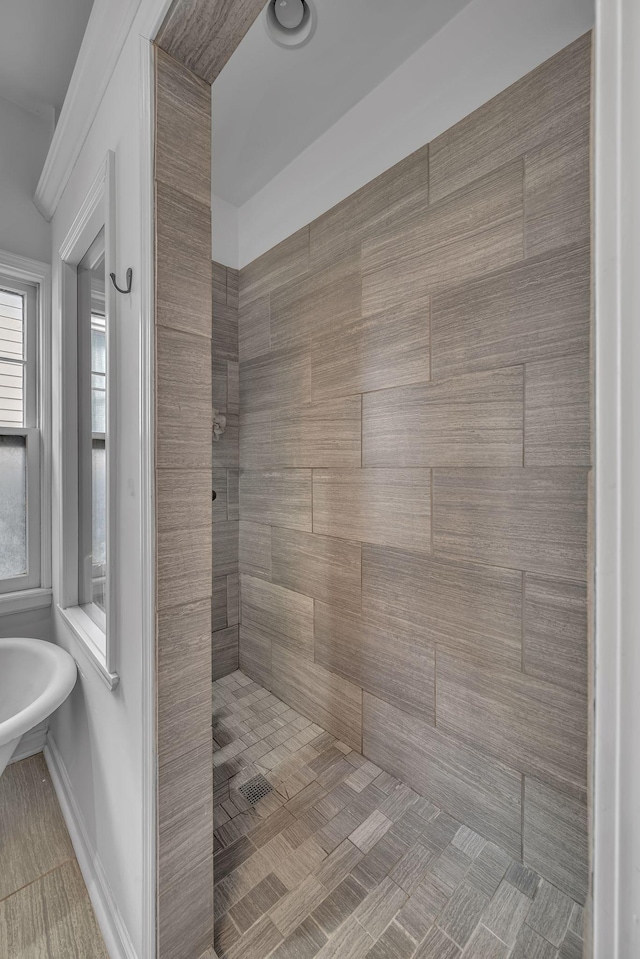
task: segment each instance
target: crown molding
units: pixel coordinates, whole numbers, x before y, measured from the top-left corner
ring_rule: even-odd
[[[95,0],[61,113],[34,196],[35,206],[49,222],[54,214],[96,115],[126,40],[137,17],[138,32],[149,39],[153,39],[165,16],[171,0]]]

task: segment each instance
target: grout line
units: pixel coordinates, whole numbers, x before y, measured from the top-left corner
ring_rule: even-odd
[[[524,863],[524,829],[525,821],[524,817],[525,805],[525,776],[523,772],[521,775],[521,862]]]
[[[525,571],[522,571],[521,576],[521,671],[525,673],[525,611],[526,579],[526,575]]]
[[[522,466],[525,467],[526,432],[525,434],[526,426],[526,364],[523,364],[522,368],[523,374],[523,385],[522,430]]]
[[[32,879],[0,899],[0,902],[4,902],[35,883],[57,871],[69,862],[77,862],[76,856],[72,856],[52,868]]]

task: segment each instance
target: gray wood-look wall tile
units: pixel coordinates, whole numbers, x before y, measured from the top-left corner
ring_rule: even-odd
[[[212,326],[212,337],[214,351],[217,357],[238,361],[238,310],[231,306],[214,302],[212,310],[213,321]]]
[[[228,413],[226,415],[226,420],[225,431],[216,441],[212,442],[212,463],[214,468],[226,468],[237,469],[239,466],[239,417],[237,413]]]
[[[210,602],[212,577],[212,530],[210,522],[208,526],[188,529],[174,529],[163,532],[158,532],[156,540],[156,569],[157,609],[188,603],[206,597]]]
[[[239,566],[240,572],[270,580],[272,568],[272,556],[271,551],[272,527],[261,523],[246,522],[243,518],[239,526]]]
[[[212,402],[214,409],[219,412],[226,413],[228,406],[228,372],[227,361],[216,359],[213,353],[212,364]]]
[[[361,544],[331,537],[274,527],[271,531],[271,567],[273,582],[297,592],[335,606],[356,609],[361,609]]]
[[[241,584],[242,608],[242,620],[243,626],[253,627],[271,635],[273,640],[299,654],[302,658],[313,659],[314,641],[314,606],[313,599],[265,580],[243,574]]]
[[[486,173],[571,129],[583,129],[589,126],[591,55],[590,34],[586,34],[435,139],[430,145],[429,185],[431,203]]]
[[[227,575],[217,577],[213,577],[212,588],[212,623],[211,627],[213,631],[225,629],[228,625],[227,616]]]
[[[209,740],[183,753],[172,761],[160,766],[158,770],[158,804],[157,813],[158,845],[162,853],[159,862],[159,885],[171,880],[174,876],[202,858],[205,850],[213,849],[213,750],[210,736]]]
[[[211,154],[211,89],[181,63],[169,56],[161,49],[156,49],[157,60],[155,98],[156,121],[155,132],[155,175],[157,179],[191,197],[210,210],[211,198],[210,158]],[[201,247],[199,253],[206,252],[210,261],[210,242]],[[189,150],[184,149],[185,142],[189,142]]]
[[[210,339],[166,328],[158,327],[156,338],[156,429],[157,436],[156,463],[158,468],[211,469],[211,444],[212,412]]]
[[[266,354],[242,363],[240,371],[240,395],[242,412],[264,409],[272,409],[288,405],[294,406],[306,403],[311,399],[311,358],[307,349]]]
[[[243,268],[240,273],[239,296],[239,307],[242,312],[248,303],[269,294],[286,283],[307,272],[309,267],[309,227],[305,226],[301,229]]]
[[[158,616],[158,634],[162,641],[158,643],[157,658],[158,697],[157,728],[158,760],[160,765],[174,761],[184,753],[211,741],[210,726],[211,700],[211,604],[208,598],[198,602],[172,607],[160,612]]]
[[[419,299],[431,292],[457,285],[468,279],[498,270],[522,259],[523,241],[522,216],[520,211],[511,218],[492,226],[480,233],[465,235],[454,241],[417,254],[396,258],[383,267],[363,273],[362,304],[363,314],[368,315],[397,308],[405,299]],[[363,270],[369,266],[363,249]]]
[[[366,756],[487,838],[496,842],[517,859],[521,856],[521,775],[516,771],[435,728],[426,722],[372,696],[365,692],[363,699],[363,749]]]
[[[523,668],[530,675],[567,688],[584,695],[587,691],[588,677],[588,601],[586,585],[526,574],[525,579],[524,605]]]
[[[338,673],[379,698],[429,722],[434,722],[435,666],[434,646],[425,639],[424,633],[412,624],[382,614],[352,611],[315,602],[315,660],[332,672]]]
[[[260,630],[241,623],[239,631],[239,659],[240,669],[257,683],[267,689],[271,690],[272,660],[272,645],[271,636],[264,633]]]
[[[311,470],[297,469],[262,471],[247,470],[243,469],[240,473],[240,510],[243,521],[252,523],[261,523],[306,531],[312,531],[312,489]]]
[[[463,565],[444,562],[423,554],[364,544],[362,550],[362,604],[365,609],[401,618],[416,625],[428,641],[485,665],[521,668],[522,586],[520,572],[481,565]]]
[[[156,476],[156,488],[157,532],[165,532],[170,530],[195,528],[207,525],[211,517],[211,495],[208,489],[210,477],[209,471],[203,470],[158,470]],[[226,494],[223,500],[226,514]]]
[[[524,862],[580,903],[584,903],[587,894],[589,862],[587,807],[582,803],[529,776],[525,776],[524,796],[523,839]]]
[[[214,526],[212,548],[213,553],[212,568],[214,576],[231,575],[238,571],[239,553],[239,522],[221,522]]]
[[[239,630],[237,625],[233,625],[226,628],[214,631],[212,635],[212,677],[214,681],[233,672],[239,668]]]
[[[317,401],[309,406],[287,407],[273,414],[271,418],[271,467],[359,467],[361,463],[361,397],[357,395],[336,399]]]
[[[361,689],[317,664],[303,660],[275,642],[272,648],[272,677],[271,688],[274,694],[289,703],[300,712],[355,749],[360,750],[362,731],[362,693]]]
[[[235,469],[227,469],[227,517],[229,521],[239,521],[239,470]]]
[[[587,352],[526,364],[525,410],[525,466],[591,466],[590,411],[590,394],[591,378],[589,357]]]
[[[214,304],[227,305],[227,266],[212,260],[212,299]]]
[[[314,338],[311,362],[312,395],[314,400],[332,396],[351,394],[429,380],[429,297],[425,295],[396,305],[393,310],[380,312],[368,317],[354,316],[346,318],[327,334]]]
[[[429,552],[431,540],[431,479],[429,469],[313,469],[313,531],[343,538]]]
[[[235,268],[227,267],[227,304],[237,310],[239,309],[239,288],[240,274],[239,270]]]
[[[211,515],[212,521],[215,525],[221,522],[226,522],[228,518],[228,490],[227,469],[213,469],[210,474],[212,491],[216,491],[216,498],[211,501]]]
[[[408,223],[414,218],[424,215],[428,202],[428,145],[422,147],[370,182],[312,222],[310,226],[310,263],[312,269],[320,269],[356,251],[364,238],[376,234],[381,224],[388,228],[391,224]]]
[[[437,378],[484,369],[505,367],[529,361],[538,361],[563,354],[588,351],[590,331],[590,262],[588,248],[572,248],[555,255],[526,261],[506,270],[462,284],[454,289],[433,296],[431,317],[432,355],[432,375]]]
[[[240,309],[238,314],[239,336],[239,358],[243,362],[269,352],[271,347],[270,320],[270,296],[267,294],[249,302]]]
[[[29,959],[44,956],[59,956],[65,959],[84,959],[90,955],[93,959],[109,959],[102,935],[98,926],[81,872],[76,859],[70,859],[59,867],[41,876],[12,895],[0,901],[0,951],[3,956]]]
[[[229,413],[239,413],[239,393],[240,389],[239,382],[239,362],[228,360],[227,365],[228,376],[227,377],[227,407]],[[213,350],[215,355],[216,346],[214,340],[213,345]]]
[[[272,465],[272,452],[271,433],[272,413],[268,410],[259,410],[252,412],[241,413],[240,418],[239,453],[241,466],[245,469],[269,469]],[[275,413],[276,418],[280,413]]]
[[[506,369],[479,373],[430,384],[408,386],[369,393],[363,397],[362,414],[362,464],[371,467],[399,466],[406,467],[457,466],[521,466],[523,453],[523,370],[520,366]]]
[[[525,247],[527,256],[531,256],[573,244],[588,245],[590,241],[591,227],[590,196],[590,141],[588,124],[576,129],[569,129],[565,136],[547,143],[538,149],[525,155]]]
[[[434,469],[433,474],[433,551],[443,558],[472,561],[583,580],[586,575],[587,545],[587,470],[566,468],[539,468],[509,469]]]
[[[583,798],[586,791],[587,761],[587,708],[586,695],[574,692],[513,670],[486,669],[440,652],[437,661],[437,697],[436,722],[441,730],[466,741],[498,758],[503,759],[515,768],[555,785],[564,792]]]
[[[155,189],[156,227],[156,321],[160,326],[178,329],[210,338],[212,298],[211,279],[211,261],[207,245],[211,237],[210,202],[204,204],[186,194],[181,187],[175,189],[157,180]]]
[[[213,940],[214,913],[213,908],[213,854],[194,864],[187,871],[182,871],[160,883],[158,891],[158,950],[163,959],[181,959],[186,955],[201,956]]]

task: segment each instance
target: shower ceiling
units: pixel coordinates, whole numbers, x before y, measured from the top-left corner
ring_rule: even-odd
[[[224,143],[224,150],[214,151],[213,192],[235,206],[241,206],[372,89],[380,83],[470,2],[461,0],[314,0],[318,26],[309,44],[297,49],[283,49],[274,44],[266,32],[263,11],[213,85],[213,142]]]

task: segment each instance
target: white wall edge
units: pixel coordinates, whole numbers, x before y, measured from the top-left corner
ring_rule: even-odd
[[[136,24],[141,33],[152,40],[163,20],[171,0],[95,0],[62,109],[34,196],[35,205],[48,221],[52,218],[80,153],[109,83],[123,47],[138,15]]]
[[[244,266],[459,121],[594,26],[590,9],[582,3],[578,12],[569,2],[565,19],[558,12],[559,0],[476,0],[472,2],[257,193],[239,208],[239,268]],[[214,245],[218,244],[214,222]]]
[[[139,959],[119,911],[104,870],[90,839],[86,824],[74,795],[70,779],[54,740],[49,731],[44,749],[45,759],[78,862],[110,959]]]

